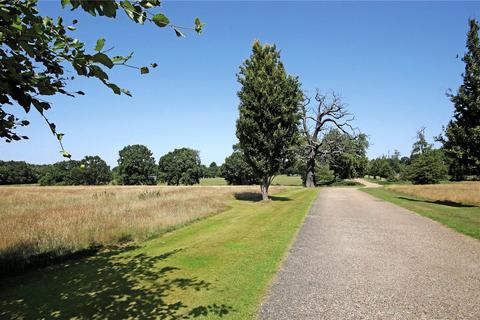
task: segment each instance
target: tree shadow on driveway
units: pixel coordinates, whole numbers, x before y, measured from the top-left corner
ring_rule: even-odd
[[[173,293],[188,291],[176,296],[186,295],[190,291],[210,290],[212,284],[194,277],[190,278],[175,277],[175,272],[180,269],[174,266],[162,266],[158,264],[181,250],[175,250],[154,256],[143,254],[124,254],[133,248],[100,253],[86,260],[78,260],[19,276],[3,279],[0,289],[0,318],[5,319],[63,319],[68,318],[91,319],[153,319],[186,319],[207,316],[222,317],[233,311],[233,307],[222,304],[200,305],[190,306],[178,299],[168,297]]]

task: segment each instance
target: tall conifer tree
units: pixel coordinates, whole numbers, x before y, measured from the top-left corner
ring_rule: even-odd
[[[268,190],[273,178],[280,170],[288,158],[292,147],[298,139],[298,126],[300,118],[299,110],[303,96],[298,79],[287,74],[280,60],[280,54],[274,45],[262,45],[256,40],[253,45],[252,56],[243,63],[237,76],[239,82],[242,86],[238,93],[240,101],[239,108],[239,116],[236,133],[240,143],[240,148],[244,153],[246,160],[261,181],[262,199],[268,199]]]
[[[445,131],[444,146],[445,153],[454,160],[454,164],[457,168],[453,171],[457,174],[461,174],[468,172],[480,175],[480,50],[478,32],[479,28],[478,23],[475,19],[470,19],[469,22],[470,29],[467,35],[467,41],[466,45],[467,51],[462,59],[465,63],[465,71],[463,74],[463,83],[458,90],[457,94],[449,96],[454,105],[454,116],[448,125]]]

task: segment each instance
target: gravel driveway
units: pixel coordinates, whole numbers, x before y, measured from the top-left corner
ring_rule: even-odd
[[[321,190],[288,256],[284,262],[258,314],[259,319],[480,319],[480,241],[470,238],[445,227],[431,220],[389,203],[378,200],[354,188],[329,188]]]

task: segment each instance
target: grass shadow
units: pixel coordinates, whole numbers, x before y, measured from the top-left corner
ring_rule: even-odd
[[[234,196],[236,200],[244,201],[257,202],[262,201],[262,196],[260,193],[252,192],[238,192],[240,193],[235,193]],[[291,201],[291,199],[287,197],[277,196],[269,196],[269,199],[273,201]]]
[[[452,201],[446,200],[438,200],[434,201],[430,200],[424,200],[416,199],[400,196],[396,198],[400,199],[405,200],[413,202],[419,202],[435,204],[461,208],[470,208],[475,207],[477,206],[466,204],[464,204]]]
[[[141,253],[135,254],[129,248],[102,252],[95,256],[85,260],[78,260],[19,276],[4,279],[0,285],[0,318],[5,319],[75,318],[88,319],[148,319],[152,318],[167,319],[186,319],[206,316],[213,317],[222,317],[233,311],[233,307],[223,304],[199,305],[188,305],[179,299],[167,298],[174,292],[179,296],[178,291],[193,291],[210,290],[213,284],[197,278],[176,277],[178,267],[166,264],[167,259],[181,250],[175,250],[152,256]]]

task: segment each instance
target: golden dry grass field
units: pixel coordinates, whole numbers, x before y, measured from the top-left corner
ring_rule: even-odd
[[[431,185],[395,185],[387,187],[387,189],[397,192],[422,198],[433,201],[450,202],[469,205],[480,206],[480,182],[460,182],[458,183],[454,183]]]
[[[99,245],[113,244],[127,240],[142,240],[175,227],[212,214],[225,210],[235,195],[251,192],[257,192],[258,186],[232,187],[181,187],[149,186],[59,187],[29,187],[0,187],[0,266],[8,264],[20,264],[35,256],[47,254],[51,257],[60,256]],[[272,187],[272,193],[278,192],[282,187]]]

